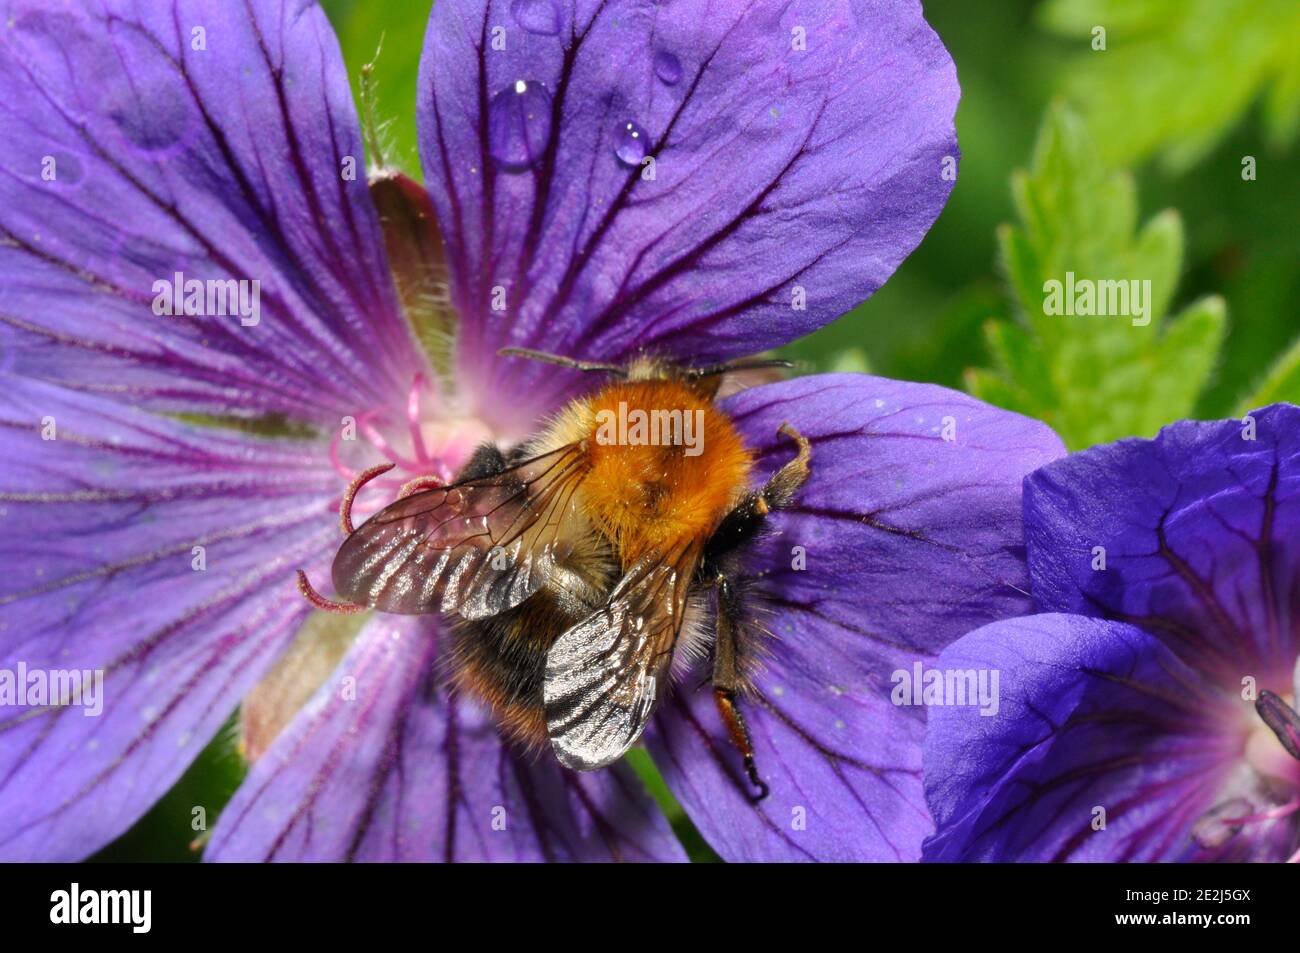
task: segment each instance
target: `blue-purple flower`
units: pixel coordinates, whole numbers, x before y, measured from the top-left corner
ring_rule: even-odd
[[[1151,440],[1127,440],[1089,450],[1046,466],[1026,480],[1025,523],[1033,596],[1042,614],[993,623],[955,642],[941,653],[940,667],[957,670],[999,671],[1002,703],[996,718],[958,707],[932,710],[925,754],[927,796],[939,830],[926,845],[926,857],[934,860],[1259,861],[1295,859],[1300,842],[1300,715],[1295,714],[1300,653],[1300,407],[1276,404],[1236,421],[1176,423]]]
[[[922,237],[946,201],[956,160],[954,65],[913,2],[691,3],[438,0],[430,22],[418,97],[423,166],[448,271],[437,360],[416,343],[391,269],[397,257],[366,180],[362,138],[336,42],[320,9],[303,0],[0,2],[0,314],[4,375],[0,409],[0,669],[102,671],[103,715],[60,704],[0,706],[0,858],[82,858],[125,830],[167,789],[237,708],[249,777],[219,818],[206,853],[211,859],[683,859],[667,824],[626,767],[582,775],[508,746],[479,704],[446,688],[444,635],[437,617],[369,616],[356,628],[322,622],[293,588],[295,568],[323,581],[339,538],[337,511],[348,480],[376,462],[396,462],[386,494],[367,488],[358,507],[375,508],[413,476],[451,477],[480,441],[515,444],[589,380],[567,370],[499,357],[508,344],[615,362],[647,350],[693,364],[759,352],[817,328],[871,295]],[[751,560],[775,639],[748,714],[769,799],[751,805],[715,712],[688,680],[665,701],[647,742],[667,782],[710,843],[726,858],[915,858],[931,826],[921,788],[922,711],[889,704],[889,675],[982,623],[1028,611],[1020,522],[1021,478],[1062,451],[1047,427],[941,388],[843,374],[766,384],[727,402],[766,475],[788,456],[776,433],[789,420],[813,441],[812,479]]]

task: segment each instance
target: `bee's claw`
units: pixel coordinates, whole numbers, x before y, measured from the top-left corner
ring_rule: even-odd
[[[771,792],[769,786],[759,778],[753,756],[748,754],[744,760],[744,767],[749,780],[755,789],[755,793],[747,796],[750,802],[756,804],[767,798]]]

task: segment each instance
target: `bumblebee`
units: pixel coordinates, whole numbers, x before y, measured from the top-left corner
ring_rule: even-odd
[[[736,565],[772,511],[790,505],[809,473],[811,445],[787,423],[779,430],[792,441],[793,456],[762,487],[752,488],[753,458],[732,421],[714,401],[725,373],[786,364],[758,359],[691,368],[644,357],[625,366],[585,363],[520,348],[501,352],[608,375],[605,385],[567,405],[540,435],[506,453],[492,443],[479,447],[453,482],[403,495],[350,533],[332,562],[333,583],[352,608],[406,614],[440,613],[453,621],[452,677],[459,687],[486,700],[507,733],[527,745],[549,745],[562,765],[576,770],[595,770],[615,762],[639,739],[671,679],[673,664],[711,655],[713,698],[758,799],[766,795],[738,700],[746,690],[758,634],[745,608]],[[363,474],[344,499],[343,526],[351,530],[346,510],[361,482],[384,467]],[[304,594],[320,600],[300,574]]]

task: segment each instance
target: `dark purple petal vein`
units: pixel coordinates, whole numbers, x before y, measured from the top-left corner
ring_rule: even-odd
[[[156,408],[223,414],[282,413],[301,420],[337,422],[338,415],[401,397],[422,362],[397,308],[377,220],[368,196],[361,138],[338,44],[321,9],[306,0],[190,0],[145,4],[114,0],[62,5],[6,0],[0,10],[0,250],[0,315],[6,366],[20,373]],[[245,282],[248,326],[236,315],[155,315],[155,284],[180,272],[186,280]],[[251,309],[254,281],[258,282],[258,314]]]
[[[1219,803],[1240,753],[1241,735],[1226,729],[1246,715],[1250,705],[1214,689],[1150,634],[1126,623],[1049,613],[987,625],[951,645],[938,659],[942,669],[999,671],[1000,705],[997,714],[987,718],[973,708],[939,707],[930,710],[925,755],[926,792],[939,831],[926,843],[925,859],[943,861],[1082,861],[1141,862],[1183,860],[1201,856],[1190,834],[1196,821]],[[1231,844],[1222,859],[1260,859],[1237,852],[1257,842],[1249,838]],[[1238,813],[1252,813],[1245,803]]]
[[[174,782],[296,630],[307,610],[293,590],[293,569],[322,562],[336,538],[326,495],[335,478],[316,448],[296,441],[274,442],[184,426],[109,401],[3,375],[0,417],[0,646],[0,669],[99,670],[103,673],[102,715],[87,717],[81,708],[0,707],[0,858],[76,860],[87,855],[127,828]]]
[[[1233,420],[1209,422],[1183,421],[1167,427],[1153,440],[1126,440],[1073,455],[1034,474],[1026,483],[1026,532],[1035,597],[1041,609],[1120,619],[1145,627],[1196,668],[1221,674],[1233,685],[1249,674],[1263,687],[1287,694],[1300,645],[1300,407],[1279,404],[1254,412],[1248,422]]]
[[[626,765],[589,775],[566,771],[547,752],[532,758],[505,744],[493,722],[474,703],[442,688],[438,674],[436,625],[428,619],[379,617],[369,622],[334,674],[258,763],[220,818],[206,857],[216,861],[329,860],[380,861],[680,861],[686,858],[661,814]]]

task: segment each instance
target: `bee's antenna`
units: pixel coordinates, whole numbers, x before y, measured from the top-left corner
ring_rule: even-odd
[[[753,359],[744,359],[686,369],[686,376],[693,378],[706,377],[738,371],[772,368],[793,368],[797,365],[791,361],[783,359],[776,359],[757,358]]]
[[[499,349],[497,353],[502,356],[519,357],[571,368],[585,372],[594,371],[611,373],[626,377],[626,369],[618,365],[606,363],[580,361],[566,357],[526,348],[508,347]]]

